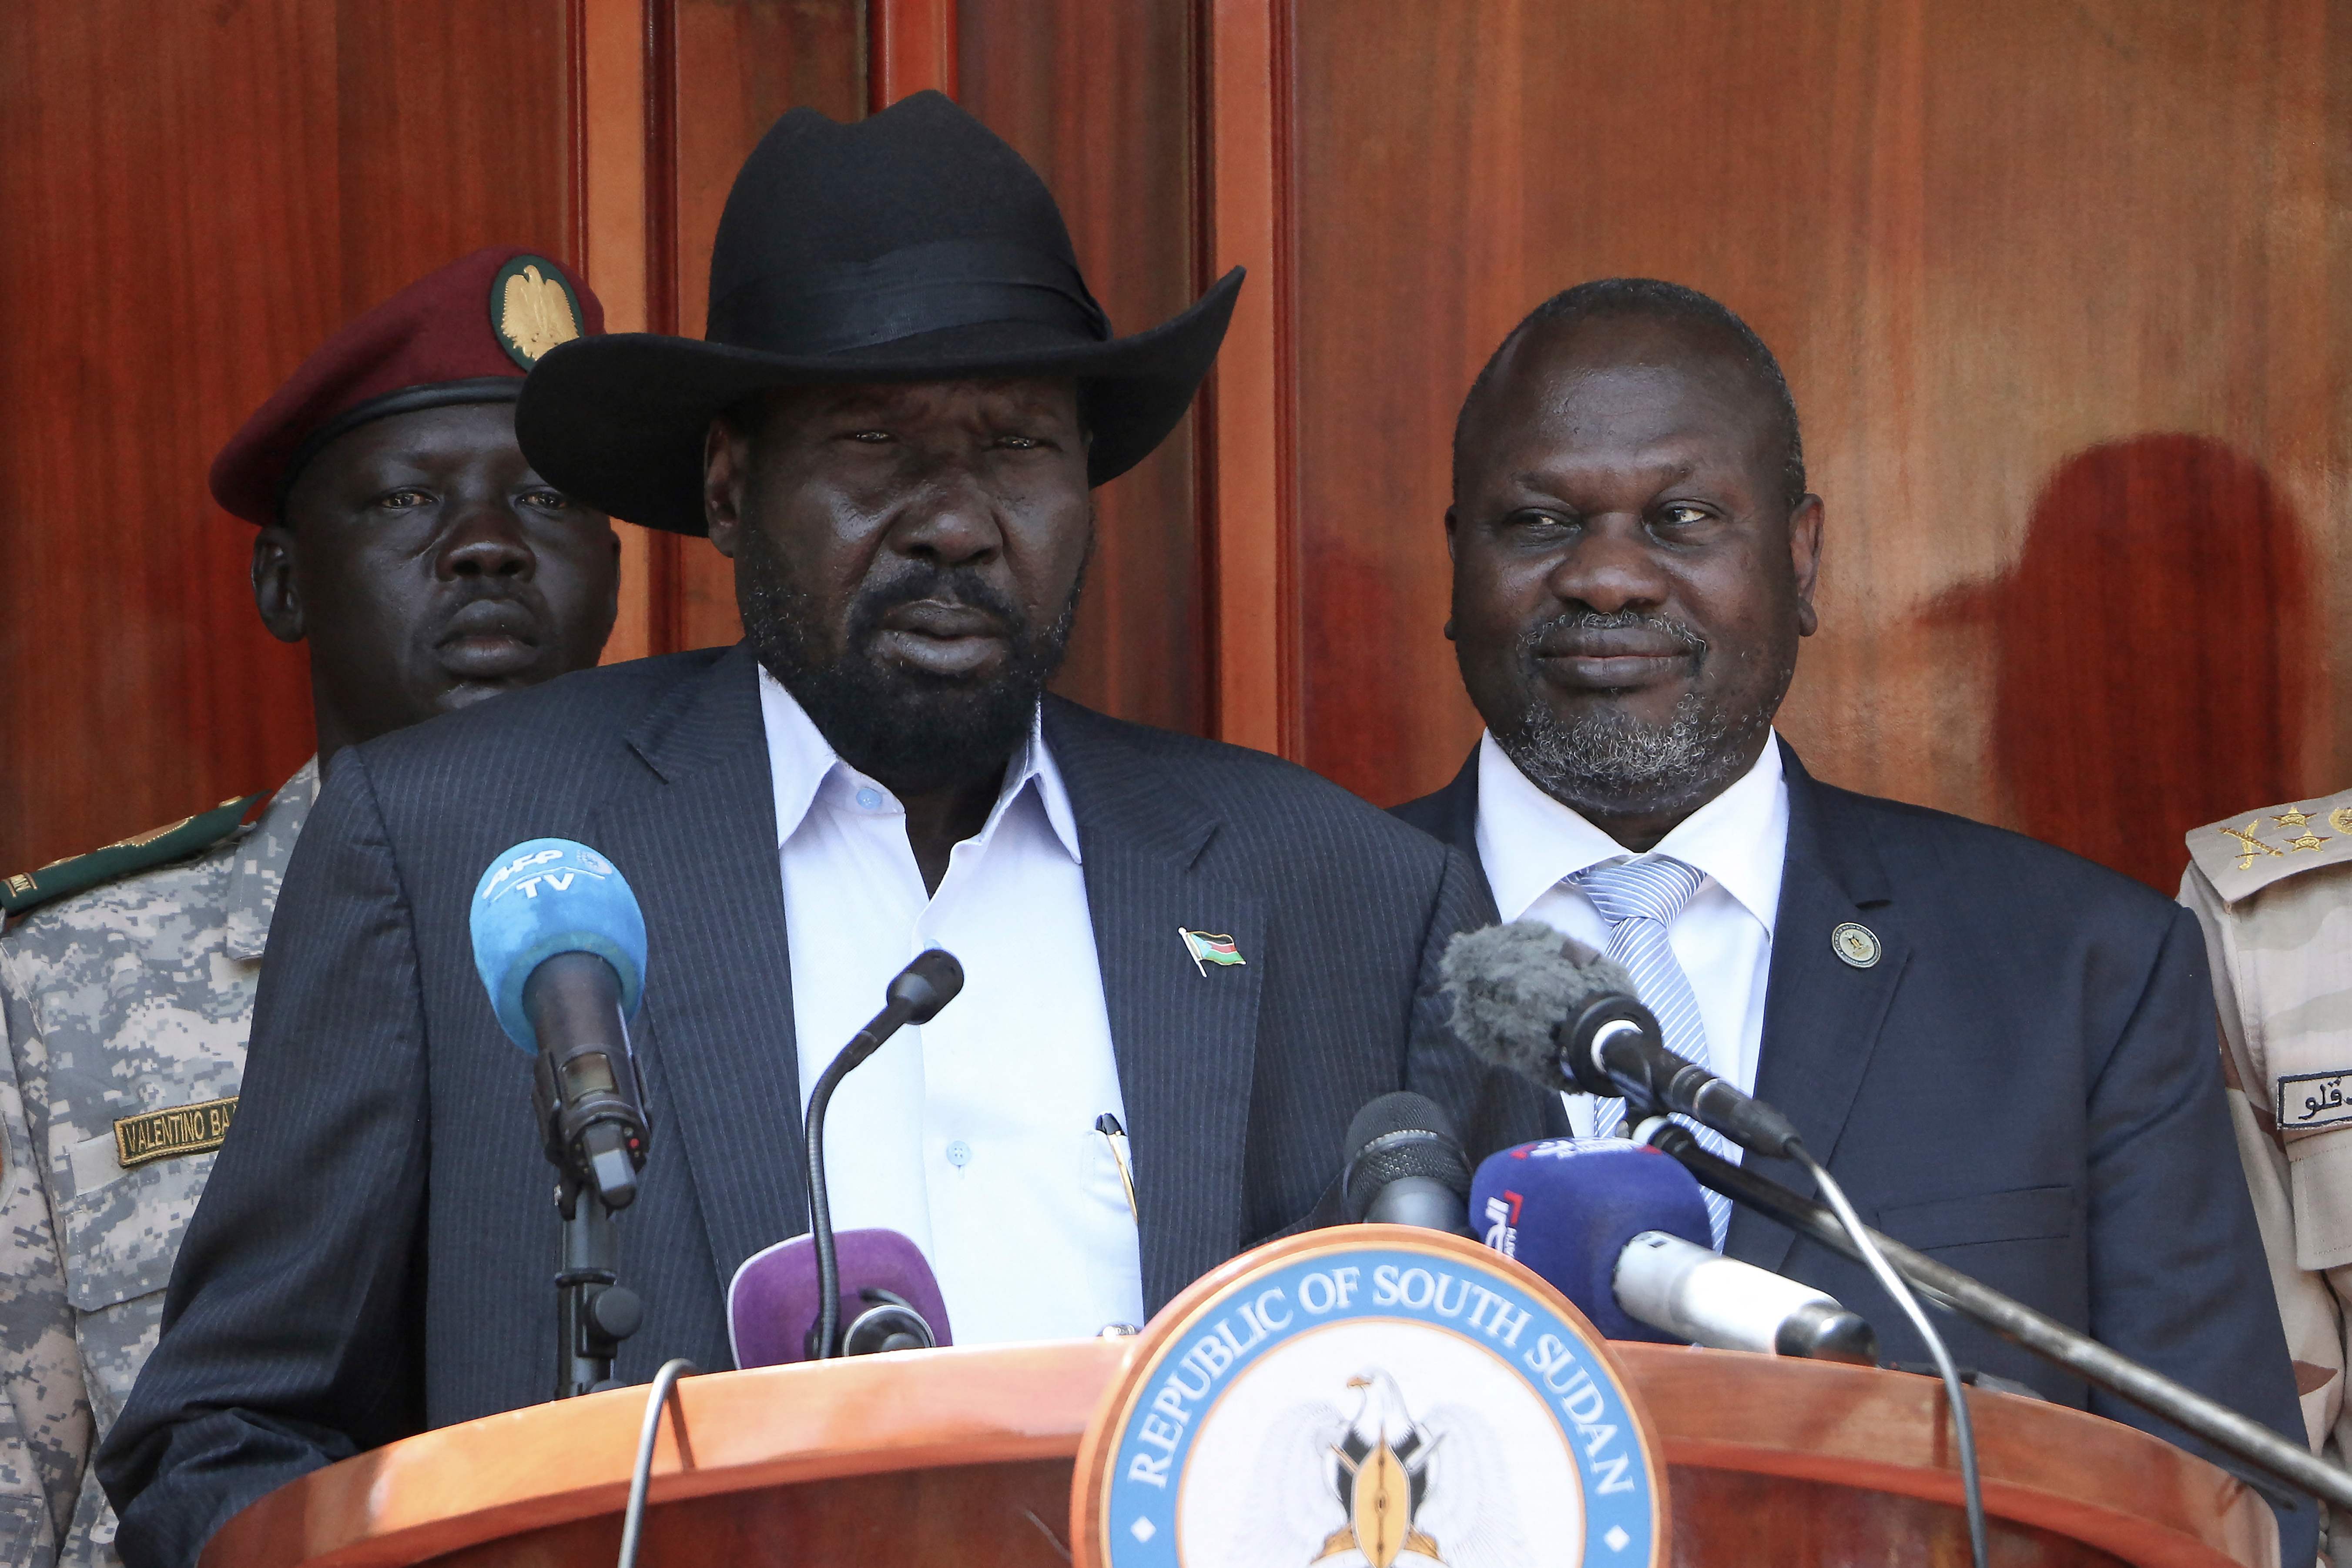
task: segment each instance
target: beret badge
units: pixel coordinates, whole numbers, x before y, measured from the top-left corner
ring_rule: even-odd
[[[563,273],[542,258],[524,253],[509,260],[493,278],[488,304],[491,325],[501,348],[527,373],[538,360],[555,346],[581,336],[581,309]]]

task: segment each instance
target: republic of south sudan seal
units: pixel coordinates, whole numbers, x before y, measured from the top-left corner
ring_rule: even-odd
[[[1080,1568],[1656,1568],[1667,1560],[1664,1473],[1642,1415],[1600,1337],[1568,1301],[1524,1268],[1469,1241],[1396,1226],[1354,1226],[1317,1232],[1260,1248],[1205,1279],[1155,1319],[1097,1414],[1080,1450],[1073,1495],[1073,1547]]]

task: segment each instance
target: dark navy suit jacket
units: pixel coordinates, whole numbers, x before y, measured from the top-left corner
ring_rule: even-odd
[[[187,1563],[228,1514],[289,1478],[412,1432],[546,1400],[552,1386],[557,1224],[532,1117],[528,1059],[501,1036],[473,967],[467,919],[476,879],[502,850],[530,837],[572,837],[598,847],[625,871],[646,915],[650,960],[635,1035],[655,1134],[639,1200],[619,1218],[620,1275],[647,1306],[618,1375],[642,1382],[668,1356],[729,1367],[725,1286],[749,1254],[806,1227],[797,1058],[772,790],[752,658],[740,647],[590,670],[366,744],[338,757],[294,856],[273,926],[238,1115],[173,1274],[162,1341],[99,1460],[133,1567]],[[1446,1105],[1474,1153],[1565,1129],[1557,1100],[1477,1063],[1445,1034],[1433,994],[1434,965],[1451,933],[1494,919],[1483,880],[1468,860],[1299,768],[1263,754],[1135,727],[1049,699],[1044,729],[1072,801],[1134,1163],[1144,1297],[1153,1310],[1211,1267],[1311,1214],[1339,1172],[1346,1127],[1365,1101],[1406,1088]],[[1246,965],[1198,969],[1178,928],[1231,932]]]
[[[1952,816],[1842,790],[1813,780],[1783,743],[1790,826],[1772,945],[1756,1093],[1790,1117],[1870,1224],[2301,1443],[2305,1440],[2284,1336],[2223,1102],[2205,947],[2190,914],[2137,883],[2051,846]],[[1926,1362],[1927,1351],[1862,1267],[1744,1209],[1727,1236],[1727,1254],[1823,1289],[1872,1321],[1889,1360]],[[1959,1363],[2026,1384],[2050,1397],[2185,1442],[2176,1430],[1966,1321],[1938,1314],[1937,1321]],[[1449,786],[1395,809],[1397,816],[1476,858],[1476,752]],[[2284,1563],[2309,1563],[2315,1551],[2316,1515],[2308,1501],[2281,1517]],[[1836,956],[1830,933],[1847,921],[1867,926],[1882,945],[1876,963],[1857,969]],[[1790,1161],[1750,1158],[1750,1167],[1810,1193],[1811,1184]]]

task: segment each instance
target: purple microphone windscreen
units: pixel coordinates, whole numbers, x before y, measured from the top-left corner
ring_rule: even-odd
[[[807,1334],[818,1315],[817,1268],[813,1241],[806,1234],[766,1248],[747,1259],[738,1269],[728,1292],[730,1335],[738,1369],[798,1363],[807,1359]],[[886,1228],[843,1230],[836,1235],[841,1322],[845,1326],[867,1307],[858,1291],[869,1288],[888,1290],[903,1298],[929,1324],[940,1347],[952,1343],[943,1299],[931,1269],[918,1246],[903,1234]]]
[[[1660,1230],[1704,1247],[1711,1246],[1711,1230],[1696,1181],[1670,1155],[1622,1138],[1555,1140],[1520,1145],[1489,1156],[1475,1173],[1470,1212],[1473,1231],[1494,1248],[1514,1258],[1566,1295],[1607,1339],[1681,1342],[1629,1317],[1617,1303],[1613,1281],[1619,1258],[1633,1235]]]

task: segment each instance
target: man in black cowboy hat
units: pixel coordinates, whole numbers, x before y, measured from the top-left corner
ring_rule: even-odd
[[[837,1221],[907,1231],[932,1263],[958,1342],[1069,1336],[1141,1318],[1245,1246],[1322,1214],[1352,1114],[1379,1094],[1412,1088],[1446,1108],[1473,1155],[1564,1126],[1556,1100],[1485,1070],[1446,1037],[1423,993],[1447,937],[1492,915],[1467,859],[1278,759],[1116,722],[1042,693],[1064,649],[1091,535],[1089,489],[1139,461],[1180,419],[1222,336],[1240,277],[1153,331],[1116,341],[1080,279],[1051,195],[1014,153],[941,98],[925,94],[855,126],[795,110],[770,132],[738,179],[715,244],[709,340],[620,337],[554,349],[534,373],[517,416],[523,447],[551,483],[634,521],[709,536],[736,563],[745,644],[599,670],[346,753],[320,798],[288,881],[239,1116],[173,1279],[163,1340],[101,1460],[130,1563],[186,1563],[235,1509],[304,1470],[409,1433],[545,1399],[555,1245],[525,1058],[504,1041],[475,971],[465,914],[483,870],[520,839],[576,837],[617,863],[643,904],[650,954],[634,1033],[655,1131],[638,1200],[620,1219],[619,1275],[646,1302],[618,1375],[642,1381],[667,1356],[731,1365],[725,1288],[747,1257],[806,1227],[798,1125],[807,1089],[910,956],[935,943],[962,959],[963,994],[863,1066],[835,1100],[826,1150]]]

